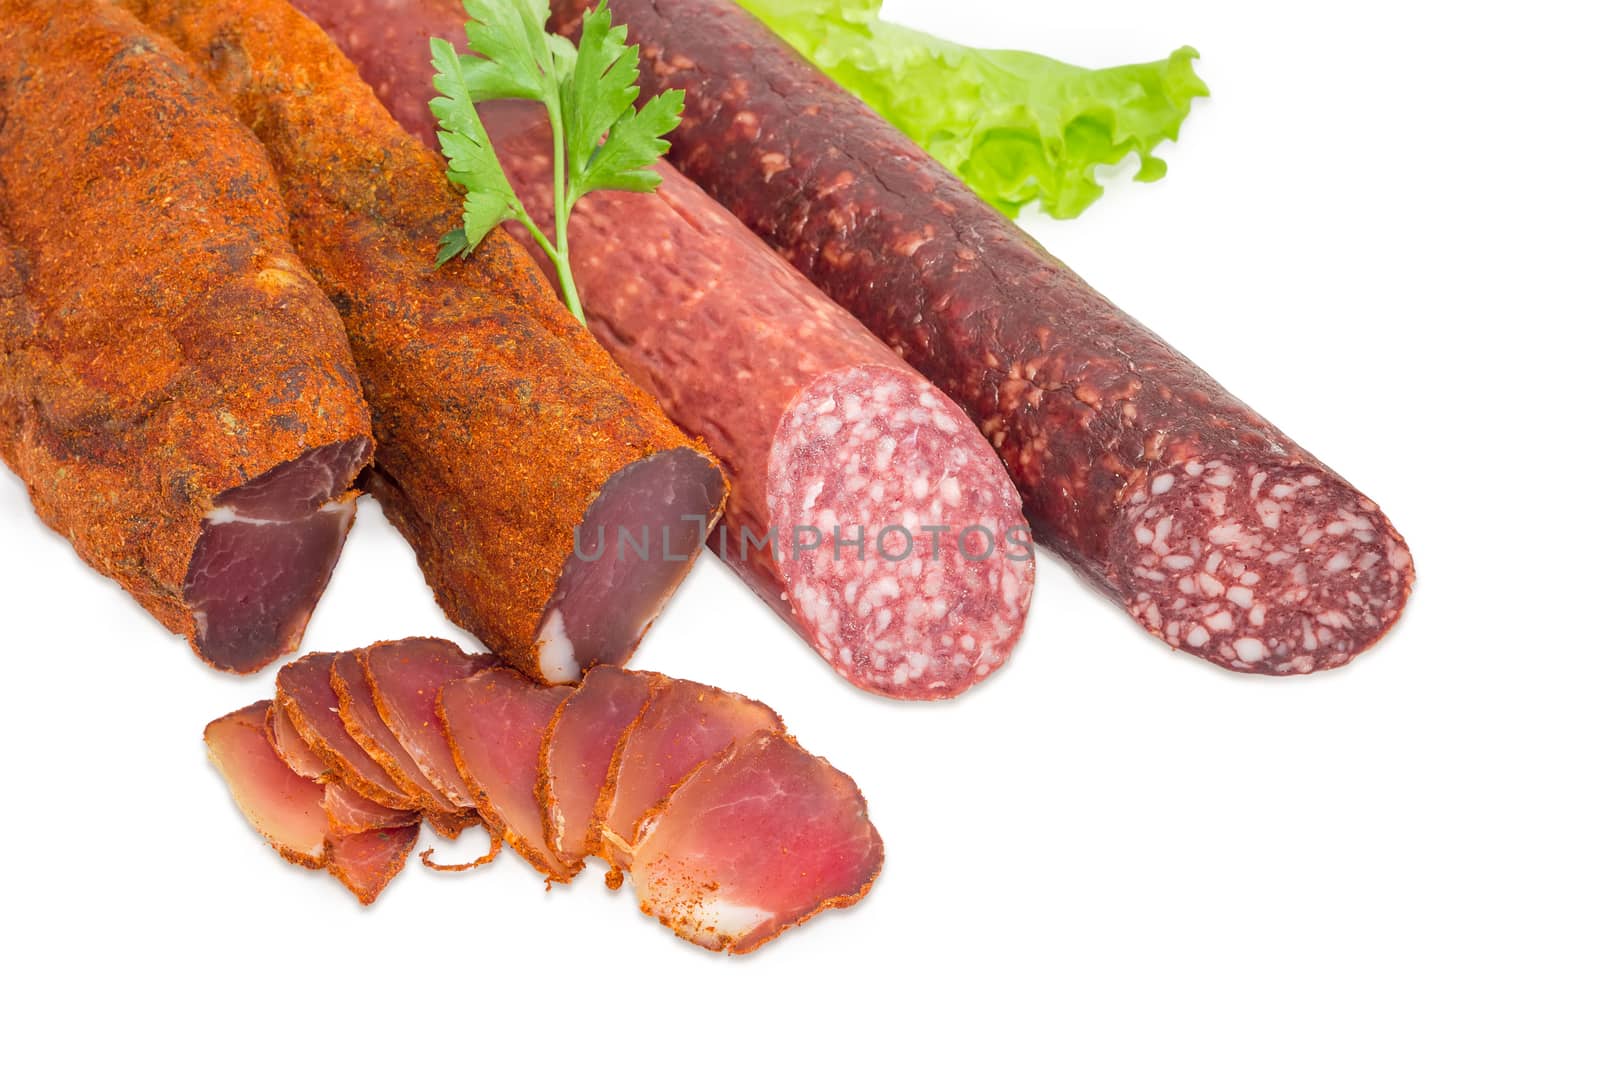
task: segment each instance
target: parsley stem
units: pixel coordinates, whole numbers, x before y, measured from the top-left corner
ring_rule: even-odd
[[[566,142],[561,104],[558,99],[546,103],[552,137],[552,183],[555,241],[555,251],[552,255],[562,292],[568,307],[582,326],[587,324],[571,269],[568,236],[568,218],[571,210],[566,191]]]

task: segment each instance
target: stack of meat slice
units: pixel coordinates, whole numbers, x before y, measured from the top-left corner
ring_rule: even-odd
[[[206,729],[207,748],[244,814],[286,860],[313,869],[327,868],[364,903],[371,903],[408,860],[423,821],[448,838],[481,820],[492,836],[491,858],[504,842],[553,882],[568,882],[593,855],[607,860],[611,887],[628,871],[642,908],[683,937],[710,949],[746,953],[824,909],[851,905],[869,890],[882,866],[883,847],[855,783],[787,735],[779,716],[760,702],[692,682],[611,667],[596,668],[578,687],[541,685],[486,655],[468,655],[448,641],[421,638],[376,644],[360,651],[308,655],[280,670],[276,697],[215,720]]]

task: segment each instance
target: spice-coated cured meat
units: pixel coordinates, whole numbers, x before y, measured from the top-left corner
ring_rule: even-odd
[[[178,52],[111,5],[80,0],[3,0],[0,4],[0,457],[22,478],[43,521],[69,538],[85,561],[117,582],[168,628],[185,636],[202,659],[226,671],[253,672],[295,648],[339,554],[354,513],[353,480],[372,455],[370,420],[337,313],[294,252],[282,199],[263,150]]]
[[[1015,481],[1038,540],[1064,556],[1163,642],[1231,669],[1266,674],[1305,673],[1342,665],[1382,637],[1399,617],[1415,578],[1407,545],[1374,503],[1088,285],[873,111],[823,75],[731,0],[617,0],[609,6],[641,49],[641,84],[648,95],[679,87],[689,95],[682,124],[672,135],[671,161],[964,408],[998,451]],[[557,0],[556,23],[575,31],[584,2]]]
[[[528,253],[504,232],[492,233],[470,258],[434,268],[438,239],[458,223],[461,205],[441,159],[401,131],[331,41],[283,0],[125,0],[140,16],[198,60],[213,85],[263,142],[277,172],[300,254],[341,312],[373,417],[378,449],[371,489],[412,545],[444,611],[515,665],[553,682],[575,682],[589,665],[625,660],[690,567],[704,529],[719,517],[727,488],[714,459],[675,428],[643,390],[632,384],[551,292]],[[597,549],[623,523],[669,541],[678,557],[639,556],[613,542]]]

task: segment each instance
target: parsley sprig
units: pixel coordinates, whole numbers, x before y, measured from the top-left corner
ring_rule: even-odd
[[[661,181],[651,167],[670,147],[663,137],[678,126],[684,102],[682,91],[668,91],[635,108],[638,95],[638,47],[626,45],[626,26],[614,26],[605,0],[584,15],[578,45],[546,29],[550,16],[549,0],[466,0],[468,55],[461,55],[448,40],[431,41],[437,97],[429,104],[439,124],[439,142],[449,164],[449,179],[465,190],[462,226],[442,236],[436,265],[469,255],[492,229],[510,220],[523,224],[554,265],[564,300],[581,323],[585,321],[571,269],[567,225],[573,208],[582,196],[599,189],[651,193]],[[553,143],[553,238],[534,223],[506,177],[475,105],[498,99],[519,99],[541,102],[548,112]]]

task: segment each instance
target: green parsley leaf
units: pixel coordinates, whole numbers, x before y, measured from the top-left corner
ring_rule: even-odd
[[[637,110],[639,49],[626,45],[626,27],[614,26],[605,0],[585,14],[577,46],[546,29],[550,16],[549,0],[465,0],[467,38],[474,55],[460,56],[448,42],[434,40],[435,85],[442,96],[432,103],[441,145],[450,163],[450,179],[465,190],[463,226],[442,237],[438,264],[468,255],[492,228],[510,219],[523,223],[554,264],[564,298],[581,323],[584,318],[571,271],[567,231],[571,210],[582,196],[598,189],[648,193],[660,184],[652,167],[670,147],[663,137],[678,126],[685,98],[677,90],[651,99]],[[505,177],[475,106],[498,98],[541,102],[549,113],[553,144],[554,237],[547,237],[532,221]]]

